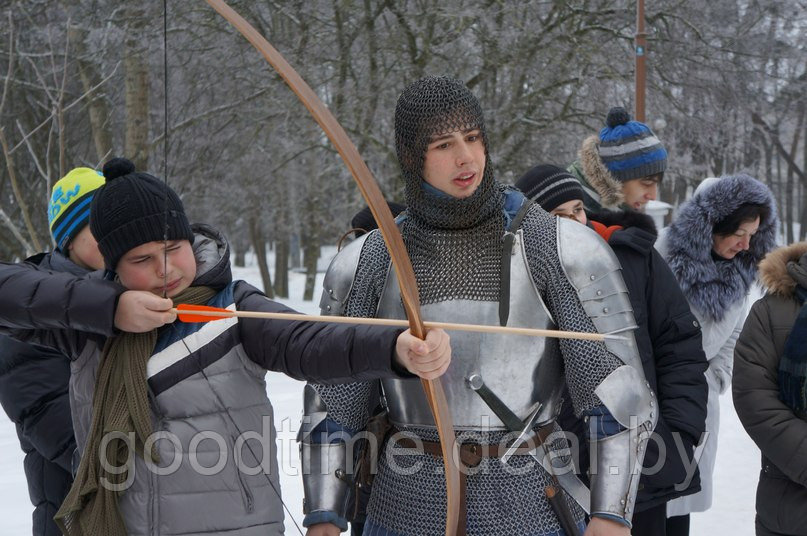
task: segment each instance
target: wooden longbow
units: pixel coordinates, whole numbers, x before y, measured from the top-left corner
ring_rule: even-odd
[[[420,314],[418,289],[412,266],[399,231],[387,204],[371,172],[344,130],[329,110],[309,86],[274,47],[251,25],[223,0],[206,0],[208,4],[241,33],[264,57],[298,97],[321,127],[341,156],[355,180],[376,221],[387,246],[399,281],[401,296],[412,333],[421,339],[425,338],[426,331]],[[446,536],[453,536],[457,534],[460,506],[460,474],[456,462],[460,459],[455,439],[453,423],[442,386],[439,380],[421,380],[429,404],[436,423],[442,450],[447,492]]]

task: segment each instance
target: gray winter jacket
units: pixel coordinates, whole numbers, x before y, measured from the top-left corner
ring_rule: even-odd
[[[159,465],[150,467],[137,455],[119,503],[129,535],[203,535],[252,536],[283,533],[283,512],[280,500],[272,406],[267,397],[264,377],[267,369],[280,371],[299,379],[337,381],[352,378],[369,379],[390,375],[396,338],[400,330],[301,322],[231,319],[199,324],[174,323],[161,329],[155,350],[146,367]],[[88,282],[27,270],[15,265],[0,266],[0,325],[14,328],[10,334],[60,348],[73,357],[71,384],[73,411],[79,448],[83,448],[89,431],[96,371],[105,338],[114,334],[111,311],[121,290],[114,282]],[[223,237],[208,227],[196,226],[195,251],[198,269],[195,285],[208,285],[220,291],[208,304],[238,310],[290,311],[246,283],[231,281],[228,247]],[[73,325],[87,328],[91,333],[72,330]]]
[[[807,415],[798,416],[780,400],[777,380],[779,364],[788,335],[803,304],[794,294],[796,284],[807,288],[807,241],[772,251],[760,264],[760,277],[769,293],[753,305],[736,346],[732,388],[735,407],[743,426],[762,452],[762,466],[756,499],[757,521],[757,534],[807,535]]]

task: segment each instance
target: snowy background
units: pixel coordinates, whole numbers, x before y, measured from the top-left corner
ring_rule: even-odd
[[[712,509],[705,513],[693,514],[691,532],[693,536],[724,534],[735,536],[752,536],[754,532],[754,498],[760,464],[759,451],[744,431],[735,413],[729,391],[721,398],[721,424],[715,476],[715,495]],[[298,454],[295,438],[302,410],[302,383],[276,373],[269,373],[267,377],[267,391],[275,409],[279,461],[283,500],[292,514],[286,513],[286,530],[288,534],[299,534],[295,522],[302,528],[302,487]],[[31,535],[31,507],[23,470],[23,456],[13,425],[4,414],[0,414],[0,519],[0,536]],[[319,274],[314,302],[302,301],[304,274],[291,272],[289,276],[290,299],[283,301],[300,312],[318,314],[319,291],[323,274]],[[246,280],[261,289],[260,275],[254,263],[248,262],[248,268],[233,268],[234,278]],[[269,266],[275,265],[270,258]]]

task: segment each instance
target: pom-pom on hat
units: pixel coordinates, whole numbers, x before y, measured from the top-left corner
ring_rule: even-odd
[[[96,190],[104,184],[105,180],[101,172],[85,167],[80,167],[72,170],[53,185],[48,211],[48,217],[49,227],[55,241],[57,249],[63,252],[67,250],[70,242],[89,222],[90,216],[90,206]]]
[[[522,191],[528,198],[536,202],[546,211],[550,212],[562,204],[574,200],[584,200],[584,193],[582,187],[577,179],[567,171],[556,166],[545,164],[541,164],[532,168],[516,181],[515,187]]]
[[[108,269],[114,270],[122,256],[132,249],[148,242],[167,240],[188,240],[193,243],[193,233],[178,195],[161,180],[147,173],[136,172],[133,162],[123,158],[114,158],[106,163],[102,170],[107,183],[97,191],[92,202],[90,218],[90,225]]]
[[[666,170],[667,152],[659,140],[648,126],[638,121],[633,121],[627,111],[621,107],[614,107],[609,112],[606,119],[606,126],[599,133],[600,143],[598,149],[599,155],[603,162],[614,178],[622,182],[662,173]]]

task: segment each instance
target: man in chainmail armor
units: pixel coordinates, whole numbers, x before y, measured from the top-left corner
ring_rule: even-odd
[[[463,490],[459,533],[479,535],[566,535],[543,490],[559,482],[567,491],[560,496],[567,524],[586,534],[628,534],[645,441],[655,422],[654,397],[643,377],[632,331],[636,325],[617,263],[606,244],[586,227],[554,218],[515,190],[496,182],[489,156],[489,143],[479,102],[461,81],[444,77],[425,77],[408,86],[399,98],[395,113],[396,150],[406,187],[406,211],[397,221],[416,274],[423,319],[618,334],[623,337],[602,342],[460,332],[452,333],[453,362],[442,380],[461,450]],[[410,380],[382,381],[382,393],[391,426],[381,447],[363,534],[395,536],[445,534],[446,488],[436,429],[419,382]],[[377,390],[377,384],[354,383],[341,385],[306,385],[301,440],[307,534],[337,534],[347,528],[353,468],[351,437],[362,436],[369,418],[368,400]],[[349,316],[405,318],[396,279],[384,241],[377,230],[343,248],[328,271],[321,305],[324,313]],[[592,457],[591,494],[567,471],[548,471],[536,460],[567,447],[554,422],[565,377],[576,413],[590,421]],[[591,521],[585,528],[584,509],[590,511]],[[518,449],[505,455],[510,445]]]

